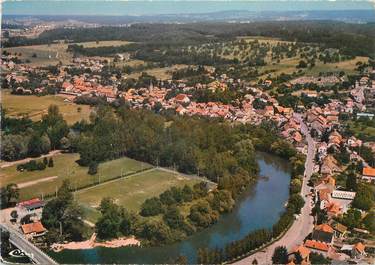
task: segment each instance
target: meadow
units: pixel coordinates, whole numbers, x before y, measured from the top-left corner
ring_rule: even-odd
[[[60,154],[53,156],[54,167],[48,167],[44,170],[40,171],[36,171],[24,172],[18,171],[16,165],[5,168],[2,169],[0,174],[1,186],[4,186],[10,183],[15,183],[20,185],[20,200],[29,199],[35,197],[40,197],[53,194],[65,179],[69,179],[73,189],[78,189],[86,186],[95,184],[113,179],[123,175],[127,175],[153,167],[151,165],[125,157],[105,162],[99,164],[98,173],[94,175],[89,175],[87,167],[79,166],[76,162],[79,158],[78,154],[70,154]]]
[[[117,204],[122,206],[131,211],[139,211],[142,204],[146,199],[155,196],[157,196],[172,186],[182,187],[186,184],[192,185],[198,182],[200,179],[186,177],[159,169],[153,169],[112,181],[77,191],[75,195],[76,200],[82,205],[89,221],[94,222],[100,215],[97,209],[102,199],[106,197],[110,197],[114,199]]]
[[[343,71],[347,74],[354,74],[356,73],[355,69],[358,62],[368,62],[368,57],[357,57],[351,60],[348,60],[335,63],[328,63],[324,64],[323,62],[316,62],[315,66],[311,68],[306,68],[302,70],[306,76],[319,76],[319,73],[326,72],[330,72],[337,73]],[[267,71],[272,73],[260,76],[260,78],[266,78],[269,76],[274,77],[282,73],[289,74],[296,72],[301,69],[296,67],[301,59],[300,57],[295,57],[291,58],[287,58],[282,60],[278,63],[273,63],[259,68],[259,72],[263,72]]]
[[[57,65],[60,61],[64,64],[69,64],[73,58],[73,54],[67,51],[68,45],[74,43],[55,43],[53,44],[36,45],[28,46],[24,46],[8,48],[4,49],[4,50],[13,54],[16,53],[18,58],[25,61],[28,60],[30,65],[34,66]],[[115,46],[119,46],[131,43],[127,41],[123,41],[111,40],[113,41],[88,42],[76,43],[74,44],[82,45],[87,48],[96,47]]]
[[[89,105],[78,105],[65,99],[65,98],[61,96],[49,95],[43,96],[29,95],[31,96],[15,95],[11,94],[9,90],[2,90],[1,95],[1,99],[3,106],[6,110],[7,115],[11,117],[18,117],[27,116],[34,121],[40,120],[43,114],[46,114],[50,105],[58,105],[60,112],[69,125],[71,125],[83,119],[88,120],[92,109]]]

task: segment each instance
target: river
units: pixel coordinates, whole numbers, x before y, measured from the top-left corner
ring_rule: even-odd
[[[88,250],[65,250],[57,253],[53,252],[48,253],[58,262],[61,263],[92,263],[90,264],[131,263],[143,264],[148,263],[165,263],[170,262],[179,255],[184,255],[188,257],[190,263],[196,263],[196,253],[199,248],[208,247],[212,248],[217,247],[221,248],[231,241],[241,239],[253,230],[261,228],[269,228],[277,221],[289,196],[289,192],[290,170],[288,162],[280,158],[264,153],[257,153],[257,159],[260,170],[260,177],[257,183],[243,193],[232,212],[221,216],[218,222],[209,228],[197,233],[185,240],[174,244],[160,247],[130,248],[119,248],[115,249],[105,248],[96,248]]]

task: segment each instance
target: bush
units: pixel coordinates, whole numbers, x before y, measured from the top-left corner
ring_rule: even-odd
[[[17,219],[18,218],[18,214],[16,210],[13,210],[10,214],[10,215],[13,219]]]
[[[372,191],[371,187],[364,185],[360,185],[358,188],[356,195],[352,203],[352,205],[353,207],[367,211],[371,209],[374,203],[374,195]]]
[[[44,170],[46,168],[46,164],[42,161],[30,160],[32,161],[26,162],[28,163],[21,164],[17,166],[17,170],[20,171],[26,170],[27,171]]]
[[[145,217],[150,216],[154,216],[159,214],[163,212],[163,206],[159,198],[154,197],[152,198],[146,199],[142,205],[141,208],[140,214]]]
[[[98,168],[98,164],[95,162],[91,162],[93,163],[90,163],[88,171],[88,174],[93,175],[95,175],[97,172]]]
[[[299,214],[301,210],[302,207],[304,206],[305,202],[303,198],[300,194],[294,194],[290,196],[288,203],[288,209],[292,210],[293,212],[294,213]]]
[[[48,167],[54,167],[54,162],[52,157],[51,157],[48,162]]]
[[[29,213],[28,215],[26,215],[23,217],[22,217],[20,221],[21,225],[32,223],[31,216]]]

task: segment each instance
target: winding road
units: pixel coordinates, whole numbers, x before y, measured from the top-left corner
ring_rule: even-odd
[[[252,264],[255,258],[259,264],[272,264],[272,256],[276,247],[281,246],[285,246],[289,250],[302,243],[305,238],[313,229],[313,218],[310,214],[312,209],[312,199],[308,195],[310,192],[310,187],[307,185],[313,172],[315,152],[315,143],[309,132],[308,128],[302,119],[300,115],[296,114],[295,118],[299,120],[301,124],[301,132],[305,135],[307,143],[307,154],[305,166],[305,177],[304,177],[301,191],[301,195],[305,200],[305,204],[301,211],[300,217],[296,220],[294,222],[288,231],[278,240],[273,243],[269,246],[241,260],[235,262],[232,264],[243,265]]]

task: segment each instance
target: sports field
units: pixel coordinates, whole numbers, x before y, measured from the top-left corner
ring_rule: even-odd
[[[86,189],[81,190],[76,192],[75,197],[83,206],[87,215],[87,220],[94,222],[99,215],[96,209],[100,204],[101,198],[109,197],[113,198],[115,202],[129,210],[138,211],[142,203],[148,198],[158,195],[172,186],[178,186],[182,187],[186,184],[190,184],[192,185],[200,181],[197,179],[192,179],[158,169],[155,169],[141,173],[132,175],[126,178],[115,180]]]
[[[79,166],[76,162],[79,158],[79,154],[60,154],[53,157],[54,163],[54,167],[50,168],[48,167],[44,170],[40,171],[22,172],[16,170],[16,166],[13,166],[2,169],[0,175],[1,186],[11,183],[15,183],[20,185],[20,199],[22,200],[49,194],[53,194],[57,188],[61,185],[64,179],[69,179],[73,189],[82,187],[87,185],[104,181],[115,178],[121,175],[126,175],[152,167],[151,165],[125,157],[99,164],[98,173],[92,176],[88,174],[88,168]]]
[[[70,125],[74,123],[83,119],[88,120],[92,109],[89,105],[78,105],[74,103],[64,100],[64,98],[60,96],[49,95],[45,96],[38,96],[32,95],[28,96],[20,95],[12,95],[9,90],[3,90],[1,93],[1,101],[3,106],[6,110],[7,115],[13,117],[21,117],[27,115],[31,120],[37,121],[41,119],[42,115],[47,113],[48,107],[53,104],[58,106],[60,111],[64,118]]]

